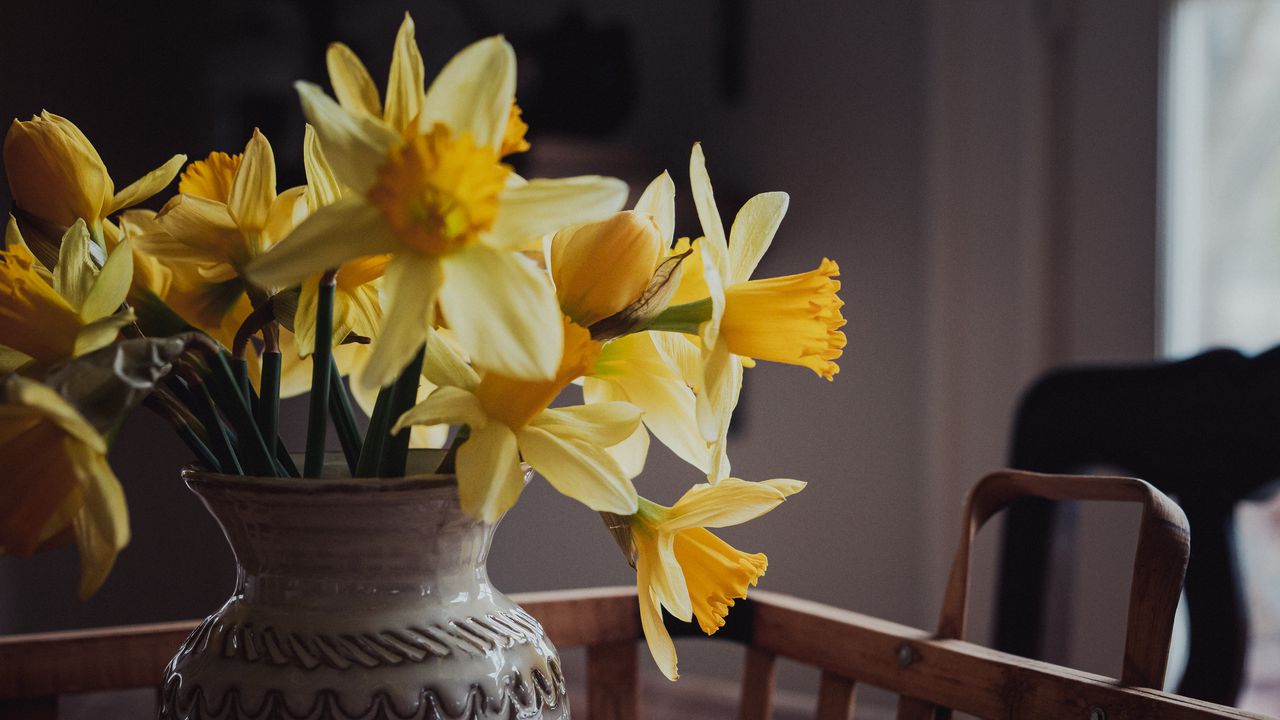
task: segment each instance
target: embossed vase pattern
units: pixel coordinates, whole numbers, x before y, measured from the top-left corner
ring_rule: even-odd
[[[489,583],[485,562],[494,527],[472,521],[459,507],[456,484],[447,475],[361,480],[311,480],[237,477],[186,470],[183,477],[220,523],[237,559],[237,583],[230,600],[195,629],[165,670],[161,720],[261,720],[330,719],[395,720],[568,719],[569,707],[558,655],[537,621]]]

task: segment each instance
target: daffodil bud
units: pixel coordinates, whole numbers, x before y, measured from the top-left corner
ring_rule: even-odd
[[[626,210],[599,222],[568,228],[557,233],[552,242],[550,265],[562,311],[581,326],[587,327],[628,307],[643,293],[653,276],[662,252],[662,234],[648,214]]]
[[[101,158],[86,136],[69,120],[45,111],[28,121],[13,120],[5,139],[3,153],[8,180],[15,206],[34,218],[64,229],[72,225],[77,218],[83,218],[94,230],[111,204],[115,189]]]

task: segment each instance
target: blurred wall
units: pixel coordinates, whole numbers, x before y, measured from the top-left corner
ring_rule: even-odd
[[[1022,306],[983,275],[1020,247],[1042,262],[1025,233],[1038,224],[1043,187],[1018,195],[1019,182],[1038,182],[1034,162],[1011,180],[999,162],[972,176],[938,160],[944,151],[967,148],[981,158],[983,137],[1002,158],[1035,144],[1045,116],[1031,64],[1013,85],[990,70],[1028,62],[1035,48],[1018,44],[1032,18],[1009,2],[967,3],[969,15],[946,2],[705,2],[632,4],[613,0],[591,4],[585,14],[591,23],[622,25],[630,37],[637,92],[629,121],[609,134],[587,138],[533,133],[532,174],[578,168],[625,177],[636,190],[666,167],[678,183],[680,233],[698,233],[686,183],[691,142],[703,140],[725,221],[751,193],[783,189],[791,194],[791,210],[758,274],[777,275],[809,270],[825,255],[841,263],[849,345],[834,384],[800,368],[763,365],[749,372],[731,448],[735,474],[751,480],[783,476],[809,480],[810,488],[767,517],[723,534],[741,548],[769,553],[770,569],[761,586],[920,626],[932,626],[958,520],[958,498],[981,471],[1002,463],[1007,420],[1018,387],[1053,357],[1039,351],[1046,319],[1003,325],[998,319]],[[0,117],[27,116],[45,107],[73,118],[95,142],[120,186],[177,151],[200,157],[213,148],[235,151],[256,123],[273,139],[284,185],[299,180],[300,114],[290,100],[289,82],[298,76],[322,81],[323,42],[342,38],[365,58],[380,85],[403,6],[389,3],[331,4],[240,3],[224,4],[98,3],[88,7],[55,1],[0,5]],[[112,455],[131,501],[135,539],[98,597],[76,604],[74,554],[66,550],[23,563],[0,558],[0,632],[196,617],[213,610],[231,589],[231,562],[214,526],[176,478],[184,451],[160,423],[139,413]],[[496,583],[510,591],[631,583],[634,578],[593,514],[536,483],[504,524],[489,563]],[[481,21],[444,2],[410,3],[430,73],[488,22],[510,35],[516,48],[561,17],[561,4],[491,0]],[[646,473],[636,481],[642,493],[668,503],[698,477],[655,444]],[[1113,296],[1080,295],[1087,312],[1059,319],[1080,324],[1150,290],[1148,277]],[[947,188],[967,189],[970,215],[947,214]],[[1012,369],[982,360],[1012,348],[1024,353]],[[1149,354],[1140,335],[1137,342],[1107,344],[1107,352]],[[983,48],[991,48],[983,66],[947,69]],[[999,347],[964,344],[970,330],[1003,340]],[[1003,144],[990,128],[1002,122],[1025,131]],[[961,225],[997,207],[1013,220]],[[1142,312],[1117,319],[1118,333],[1150,321]],[[973,39],[958,57],[945,52],[956,35]],[[738,85],[725,85],[725,57],[738,69]],[[962,112],[940,100],[945,91],[966,104]],[[1108,270],[1122,278],[1144,258]],[[1087,333],[1071,353],[1088,356]],[[1035,295],[1044,270],[1026,280]],[[1021,216],[1013,197],[1032,203]],[[699,668],[715,664],[692,651]],[[966,422],[977,406],[982,423]]]

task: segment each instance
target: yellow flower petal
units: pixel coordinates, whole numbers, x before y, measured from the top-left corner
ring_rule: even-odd
[[[94,280],[94,268],[90,257],[90,247],[91,241],[85,221],[78,218],[63,236],[60,247],[58,262],[54,270],[53,281],[54,290],[65,299],[72,308],[79,312],[92,287]]]
[[[433,257],[412,252],[406,252],[395,256],[387,267],[385,282],[388,299],[382,328],[373,343],[368,364],[357,381],[367,388],[380,387],[391,383],[422,348],[427,336],[428,329],[434,325],[436,297],[447,277],[442,272],[441,262]]]
[[[322,208],[311,215],[283,240],[255,259],[245,269],[246,277],[261,287],[288,287],[358,257],[390,253],[402,246],[399,240],[390,230],[381,214],[359,197],[351,197]]]
[[[419,131],[426,132],[438,123],[447,126],[455,133],[469,133],[477,143],[499,150],[515,94],[516,62],[514,51],[502,36],[494,36],[471,44],[452,58],[444,67],[428,89],[418,122]]]
[[[436,385],[456,387],[471,391],[480,383],[480,377],[457,349],[453,347],[452,341],[446,338],[444,334],[434,329],[429,329],[423,372],[424,377]]]
[[[550,268],[561,310],[578,324],[587,327],[628,307],[637,300],[649,284],[663,251],[661,233],[649,214],[637,211],[617,212],[605,220],[567,228],[555,234],[550,246]]]
[[[376,117],[382,117],[382,107],[378,90],[366,68],[353,51],[343,43],[335,42],[329,45],[326,55],[326,62],[331,84],[335,95],[342,108],[353,113],[360,112]]]
[[[647,646],[658,668],[670,681],[678,680],[677,654],[672,640],[663,623],[661,608],[645,578],[651,574],[653,559],[642,556],[637,559],[637,585],[641,622]]]
[[[547,277],[522,256],[475,244],[445,256],[441,261],[446,275],[440,293],[441,310],[459,344],[478,366],[515,378],[542,380],[555,377],[563,348],[563,328],[557,302]]]
[[[508,509],[514,505],[524,487],[524,474],[520,466],[516,435],[502,423],[491,423],[472,431],[467,441],[460,446],[457,457],[457,472],[461,505],[464,511],[485,523],[496,523]]]
[[[118,337],[120,330],[136,321],[136,317],[132,311],[125,311],[114,315],[106,316],[86,324],[79,329],[75,338],[74,355],[79,356],[103,348],[115,341]]]
[[[138,240],[139,246],[157,257],[174,261],[213,264],[241,262],[248,259],[243,239],[225,204],[192,195],[178,195],[171,199],[156,215],[156,222],[170,238],[151,236]]]
[[[690,163],[690,177],[691,189],[699,219],[703,229],[706,241],[704,249],[704,263],[718,271],[716,279],[723,285],[729,269],[727,255],[727,241],[724,231],[722,221],[717,208],[710,179],[706,169],[705,159],[700,143],[696,143],[693,148]]]
[[[0,373],[9,373],[16,372],[34,360],[31,356],[18,350],[6,346],[0,345]]]
[[[758,482],[748,482],[734,478],[727,478],[715,485],[703,484],[696,485],[684,494],[671,509],[669,514],[659,527],[662,532],[672,532],[694,527],[724,527],[740,524],[760,516],[774,509],[788,497],[802,490],[806,484],[797,480],[781,479]]]
[[[80,325],[79,315],[38,272],[34,258],[24,245],[11,243],[6,251],[0,251],[0,335],[11,348],[44,363],[52,363],[69,358],[74,351],[75,337]],[[17,236],[16,225],[11,220],[9,237]]]
[[[173,181],[188,158],[184,155],[179,154],[174,156],[161,166],[151,171],[114,195],[110,204],[103,214],[110,215],[144,201],[160,192]]]
[[[789,205],[789,196],[781,191],[755,195],[742,206],[734,220],[729,237],[729,249],[730,263],[728,277],[730,283],[742,282],[750,278],[763,255],[768,249]]]
[[[670,247],[674,237],[675,219],[675,186],[668,172],[665,171],[648,185],[635,205],[635,210],[646,213],[652,216],[660,231],[664,248]]]
[[[674,555],[686,579],[694,616],[705,633],[711,635],[724,625],[724,618],[737,599],[746,598],[748,586],[754,586],[767,569],[767,557],[761,553],[750,554],[738,550],[703,528],[695,528],[675,534]]]
[[[228,202],[237,172],[243,159],[241,154],[232,155],[222,152],[213,152],[206,158],[190,163],[182,173],[179,182],[179,194],[192,195],[224,204]]]
[[[118,552],[126,546],[131,536],[123,489],[106,461],[105,455],[93,453],[83,446],[68,447],[80,457],[73,461],[79,473],[80,488],[84,498],[84,505],[73,521],[72,526],[80,558],[81,572],[79,595],[81,600],[87,600],[102,584],[111,570]]]
[[[74,123],[60,116],[45,111],[28,121],[14,120],[5,138],[3,152],[9,188],[15,205],[31,215],[60,228],[69,227],[78,217],[97,228],[113,198],[114,186],[105,166],[95,148]]]
[[[383,118],[392,128],[402,133],[409,128],[423,110],[425,75],[422,59],[414,35],[414,22],[407,11],[396,36],[388,81],[387,94]]]
[[[641,474],[646,463],[650,442],[649,432],[641,423],[629,437],[614,445],[605,448],[606,452],[617,462],[624,475],[634,478]]]
[[[363,193],[377,179],[377,172],[390,148],[401,141],[395,132],[380,120],[362,115],[352,115],[330,98],[316,85],[300,81],[294,84],[301,100],[305,116],[316,129],[327,158],[339,180],[357,193]]]
[[[131,285],[133,273],[133,251],[131,241],[124,240],[111,252],[93,284],[80,309],[80,316],[84,322],[92,322],[116,313],[125,301]]]
[[[719,339],[731,352],[740,357],[799,365],[810,368],[821,377],[831,381],[840,370],[835,361],[841,357],[847,340],[841,329],[846,322],[840,310],[844,303],[837,295],[840,288],[838,264],[825,258],[819,267],[809,272],[789,276],[751,280],[726,287],[724,313],[719,326]]]
[[[633,539],[637,552],[637,567],[641,558],[645,558],[652,563],[647,582],[659,603],[677,619],[688,622],[693,618],[686,580],[674,555],[674,536],[670,533],[657,533],[656,524],[665,515],[666,509],[641,498],[639,505],[641,511],[630,518]]]
[[[628,515],[636,512],[638,497],[634,487],[619,464],[601,447],[594,443],[558,436],[539,426],[539,417],[517,433],[519,448],[526,461],[545,478],[557,491],[597,511]]]
[[[261,229],[265,227],[272,204],[276,197],[276,174],[274,157],[271,145],[256,127],[244,151],[243,159],[237,171],[227,203],[228,211],[240,229]]]
[[[307,180],[306,195],[308,208],[313,212],[320,208],[337,202],[342,196],[341,186],[326,159],[314,126],[307,124],[305,128],[304,145],[304,167]]]
[[[494,245],[515,249],[523,249],[544,235],[572,225],[601,220],[620,210],[626,201],[627,187],[625,183],[615,178],[596,176],[581,176],[561,179],[538,179],[508,187],[501,195],[499,211],[486,241]]]
[[[531,424],[562,439],[588,443],[607,448],[627,440],[641,426],[641,409],[629,402],[615,401],[569,406],[544,410],[533,420]]]
[[[392,430],[393,435],[407,426],[447,424],[461,424],[470,426],[473,432],[486,425],[487,421],[478,400],[471,392],[455,387],[442,386],[437,388],[423,401],[414,406],[398,419]]]

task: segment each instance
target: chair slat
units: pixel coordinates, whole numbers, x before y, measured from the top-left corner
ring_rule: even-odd
[[[851,720],[854,712],[856,682],[824,670],[821,675],[815,720]]]
[[[772,717],[773,699],[776,675],[776,654],[753,646],[747,646],[739,705],[739,720],[768,720]]]
[[[621,640],[604,644],[588,646],[587,654],[588,715],[594,720],[636,720],[638,716],[637,647],[634,640]]]
[[[896,720],[934,720],[937,710],[935,706],[912,697],[906,696],[900,696],[897,708]]]

